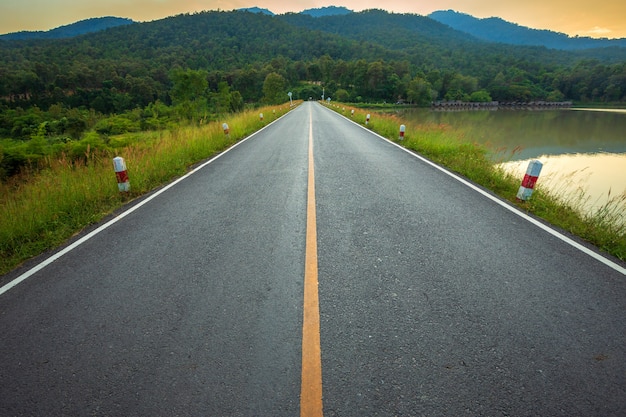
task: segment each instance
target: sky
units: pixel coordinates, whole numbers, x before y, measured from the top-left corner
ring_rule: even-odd
[[[546,29],[571,35],[613,38],[626,38],[626,0],[601,0],[597,3],[589,0],[389,0],[382,2],[378,0],[153,0],[0,0],[0,34],[27,30],[32,31],[39,30],[43,31],[92,17],[114,16],[128,18],[140,22],[156,20],[183,13],[191,13],[207,10],[231,10],[255,6],[268,9],[277,14],[334,5],[346,7],[354,11],[377,8],[396,13],[410,13],[426,15],[434,11],[450,9],[480,18],[499,17],[510,22],[537,29]]]

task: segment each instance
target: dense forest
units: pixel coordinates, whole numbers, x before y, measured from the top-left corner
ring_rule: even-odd
[[[542,47],[514,46],[481,41],[426,17],[409,14],[392,14],[377,9],[363,12],[321,17],[299,14],[272,16],[241,11],[215,11],[180,15],[153,22],[130,24],[67,39],[0,41],[0,178],[11,176],[37,155],[43,142],[67,149],[69,143],[91,138],[148,129],[161,129],[183,120],[205,120],[258,103],[277,103],[287,101],[287,92],[291,91],[296,99],[320,98],[323,88],[327,97],[346,102],[399,102],[425,106],[436,100],[497,101],[571,100],[579,102],[626,103],[626,58],[626,47],[571,52],[552,50]]]

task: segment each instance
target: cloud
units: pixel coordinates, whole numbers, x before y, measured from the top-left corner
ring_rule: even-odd
[[[599,36],[603,36],[608,37],[608,35],[612,33],[612,30],[607,28],[603,28],[598,26],[595,26],[594,28],[585,32],[585,34],[596,37]]]

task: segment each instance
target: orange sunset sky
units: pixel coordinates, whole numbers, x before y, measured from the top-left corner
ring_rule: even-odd
[[[434,11],[451,9],[481,18],[495,16],[531,28],[552,30],[570,35],[613,38],[626,38],[626,0],[600,0],[596,2],[585,0],[401,0],[388,0],[383,2],[375,0],[350,0],[334,1],[310,0],[102,0],[0,0],[0,34],[26,30],[47,30],[91,17],[113,16],[129,18],[138,21],[150,21],[182,13],[190,13],[206,10],[229,10],[256,6],[268,9],[277,14],[333,5],[346,7],[355,11],[376,8],[398,13],[412,13],[426,15]]]

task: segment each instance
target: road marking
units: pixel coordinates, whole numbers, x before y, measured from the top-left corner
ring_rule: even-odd
[[[584,253],[612,269],[626,276],[626,268],[597,252],[581,244],[560,232],[525,213],[501,199],[493,195],[456,174],[429,160],[413,151],[398,144],[386,138],[348,118],[333,111],[333,113],[339,116],[405,152],[442,172],[491,200],[502,207],[555,237],[567,244]]]
[[[302,350],[302,379],[301,383],[300,412],[301,417],[323,417],[320,330],[318,279],[318,269],[317,246],[315,188],[313,150],[312,113],[309,109],[309,137],[308,170],[307,214],[305,262],[303,323]]]
[[[86,235],[41,262],[0,288],[0,296],[63,256],[130,214],[187,178],[205,167],[235,148],[242,144],[281,119],[284,115],[269,124],[215,156],[181,177],[177,179],[123,212]]]

